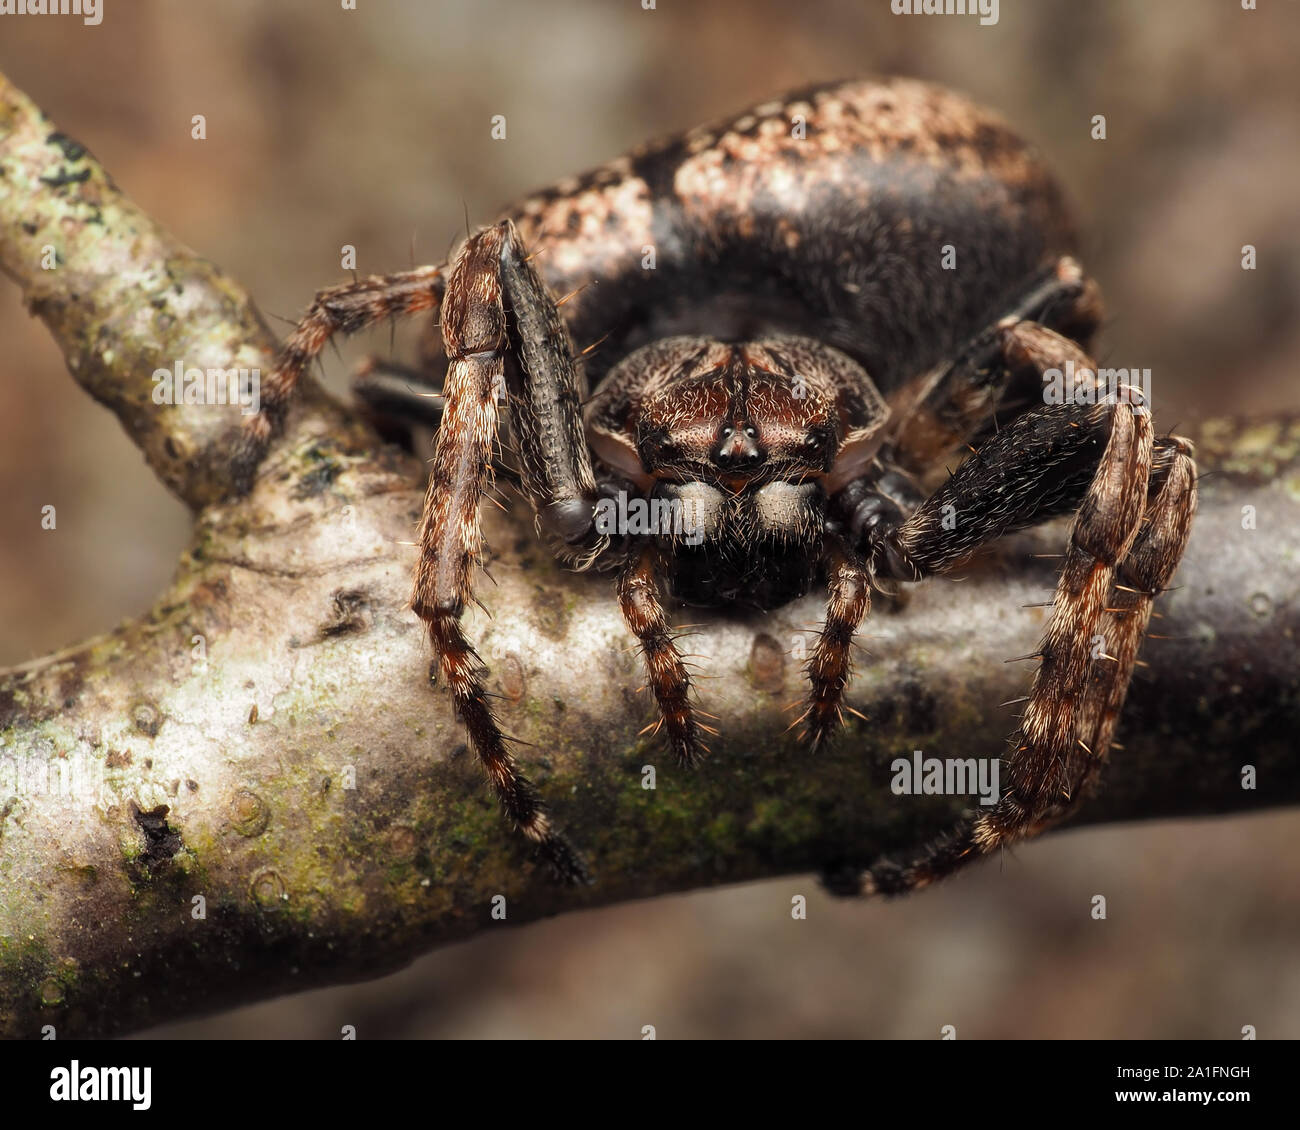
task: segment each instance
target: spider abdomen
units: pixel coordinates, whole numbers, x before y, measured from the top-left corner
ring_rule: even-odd
[[[1059,186],[1033,150],[994,115],[946,89],[913,80],[854,81],[812,88],[757,107],[745,114],[634,150],[626,156],[537,193],[509,211],[527,247],[541,254],[538,268],[555,294],[573,294],[562,310],[579,348],[604,338],[586,366],[593,385],[621,355],[658,337],[701,332],[729,340],[752,339],[773,332],[800,332],[837,346],[862,363],[885,393],[942,358],[984,326],[1059,256],[1074,250],[1073,226]]]

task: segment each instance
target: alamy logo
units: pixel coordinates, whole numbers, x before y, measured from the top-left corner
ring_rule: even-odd
[[[603,535],[669,535],[681,538],[686,545],[696,546],[704,539],[704,525],[702,508],[698,499],[629,497],[626,491],[619,491],[616,497],[604,497],[597,502],[594,519],[596,531]]]
[[[102,0],[0,0],[0,15],[78,15],[83,17],[83,23],[92,26],[100,25],[103,17]]]
[[[979,795],[981,804],[987,806],[996,804],[1000,795],[1000,761],[996,759],[954,759],[924,758],[921,750],[915,750],[911,759],[897,758],[891,764],[891,791],[896,795]]]
[[[81,1067],[78,1060],[73,1059],[69,1067],[55,1067],[51,1072],[50,1097],[52,1101],[130,1101],[134,1110],[149,1110],[151,1103],[151,1067]]]
[[[1090,405],[1123,402],[1149,407],[1151,403],[1151,370],[1147,368],[1092,368],[1075,365],[1074,360],[1067,360],[1063,368],[1046,368],[1042,373],[1044,403],[1049,405],[1076,404]]]
[[[999,0],[891,0],[891,12],[897,15],[978,15],[980,25],[985,26],[997,25],[999,17]]]
[[[44,761],[34,756],[14,757],[0,748],[0,796],[58,796],[92,804],[112,796],[108,791],[104,760],[87,756],[79,751],[68,755],[51,755]]]
[[[177,360],[172,368],[158,368],[153,372],[154,389],[152,395],[153,403],[160,405],[197,404],[204,405],[218,405],[239,404],[243,415],[256,415],[260,408],[260,369],[232,368],[186,368],[182,360]]]

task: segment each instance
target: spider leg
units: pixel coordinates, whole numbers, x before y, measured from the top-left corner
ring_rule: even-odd
[[[972,455],[902,523],[894,526],[859,522],[860,514],[843,513],[845,528],[858,531],[852,546],[872,567],[873,574],[909,581],[944,572],[966,559],[982,545],[1011,532],[1077,510],[1091,482],[1109,432],[1109,405],[1092,403],[1098,399],[1095,382],[1091,390],[1081,383],[1066,403],[1040,407],[1016,416]],[[1000,328],[998,337],[1006,368],[1031,368],[1039,372],[1073,362],[1077,372],[1096,372],[1092,361],[1077,344],[1035,323],[1026,322]],[[853,504],[857,497],[847,489],[834,501]]]
[[[440,425],[444,408],[444,399],[440,390],[425,383],[425,375],[417,370],[383,359],[368,357],[359,364],[354,372],[351,388],[356,409],[386,441],[396,444],[409,452],[414,452],[413,427],[424,426],[435,432]]]
[[[1113,668],[1098,663],[1082,712],[1087,736],[1077,747],[1082,769],[1072,791],[1077,804],[1092,790],[1110,747],[1137,660],[1137,652],[1149,626],[1154,600],[1169,584],[1186,547],[1196,506],[1196,470],[1190,442],[1174,435],[1157,441],[1144,520],[1138,537],[1117,571],[1116,583],[1108,601],[1103,631],[1106,655],[1113,657]]]
[[[898,429],[891,439],[890,461],[908,473],[920,473],[939,464],[986,429],[1000,406],[1011,409],[1015,403],[1041,402],[1041,368],[1033,362],[1038,354],[1051,357],[1050,351],[1028,345],[1011,351],[1007,347],[1008,331],[1013,328],[1023,339],[1040,332],[1054,342],[1064,337],[1085,347],[1102,320],[1100,290],[1073,258],[1063,257],[1028,290],[1012,309],[969,342],[951,362],[921,380],[897,408]]]
[[[1006,765],[1006,786],[998,803],[975,819],[972,837],[980,851],[985,853],[1034,833],[1076,794],[1072,768],[1079,760],[1082,712],[1077,705],[1085,696],[1097,662],[1106,662],[1094,652],[1117,571],[1140,531],[1151,464],[1153,440],[1149,411],[1120,403],[1111,409],[1111,435],[1094,480],[1077,516],[1056,592],[1054,608],[1041,648],[1042,656],[1022,718],[1016,745]],[[1100,750],[1083,750],[1090,757],[1101,757]]]
[[[978,541],[970,534],[960,539],[934,522],[933,500],[941,495],[990,499],[1000,491],[1013,500],[1038,475],[1027,439],[1029,431],[1056,423],[1093,441],[1110,433],[1075,522],[1040,653],[1041,658],[1011,751],[1004,763],[1002,796],[992,808],[964,817],[957,826],[904,868],[889,862],[878,863],[857,878],[860,893],[896,894],[921,888],[991,851],[1034,833],[1073,793],[1070,767],[1075,764],[1080,725],[1080,707],[1092,675],[1093,651],[1117,567],[1138,534],[1151,458],[1152,442],[1149,413],[1124,403],[1093,408],[1083,420],[1067,405],[1039,409],[1015,421],[967,463],[893,535],[883,560],[915,577],[946,570],[965,558]],[[994,538],[1016,523],[1012,514],[982,525]],[[1023,502],[1031,508],[1036,499],[1028,495]]]
[[[441,384],[430,385],[427,371],[383,359],[369,358],[359,364],[351,386],[358,410],[385,441],[392,443],[413,454],[415,450],[414,427],[422,427],[436,433],[441,423],[445,407]],[[492,465],[493,478],[520,488],[520,477],[516,469],[504,461],[503,452],[497,450]]]
[[[516,765],[486,697],[483,664],[462,631],[460,619],[471,592],[470,567],[482,557],[482,541],[478,507],[488,480],[498,424],[498,403],[508,342],[499,263],[504,231],[500,226],[479,232],[465,243],[449,281],[441,320],[448,365],[444,389],[445,411],[437,436],[420,533],[420,552],[411,607],[427,625],[445,680],[504,811],[524,836],[536,844],[554,869],[564,878],[576,882],[586,878],[582,862],[566,841],[553,828],[535,792]]]
[[[984,542],[1077,505],[1094,465],[1080,454],[1078,429],[1089,409],[1072,409],[1074,418],[1035,417],[1032,427],[1013,426],[1011,445],[1004,442],[976,457],[1003,464],[1004,452],[1017,453],[1014,443],[1026,443],[1040,470],[1057,471],[1043,479],[1026,474],[1007,495],[997,482],[998,467],[979,488],[1000,502],[969,514],[972,488],[954,478],[903,520],[910,501],[900,507],[890,496],[905,495],[911,479],[890,465],[870,478],[848,483],[834,501],[854,547],[845,552],[887,558],[874,564],[873,571],[910,581],[950,568]],[[1008,318],[981,336],[947,374],[959,376],[957,392],[971,392],[970,380],[988,378],[980,393],[962,402],[942,429],[933,411],[922,429],[933,442],[936,427],[962,439],[977,432],[1004,388],[1012,381],[1032,386],[1041,399],[1042,370],[1073,360],[1077,371],[1091,372],[1092,362],[1077,344],[1036,323]],[[815,689],[804,717],[815,719],[809,732],[817,748],[832,734],[848,672],[835,670],[836,650],[824,635],[809,667]],[[1067,259],[1021,303],[1020,310],[1058,309],[1059,315],[1081,325],[1096,296],[1074,262]],[[878,536],[895,521],[903,539],[896,545]],[[829,571],[832,582],[844,578],[843,567],[835,561]],[[949,536],[949,523],[957,518],[958,505],[967,510]],[[828,629],[838,601],[832,584]],[[816,673],[821,663],[830,664],[820,685]],[[924,550],[910,543],[920,540],[927,544]],[[963,464],[962,473],[972,475],[972,467]],[[864,598],[862,616],[870,609]],[[1059,470],[1074,465],[1072,474]],[[846,609],[853,599],[844,596]]]
[[[285,342],[260,390],[260,411],[247,419],[232,458],[232,475],[237,490],[247,492],[301,376],[336,333],[352,334],[390,318],[403,317],[438,308],[445,284],[445,269],[440,266],[427,266],[395,274],[364,278],[319,292],[311,306]]]
[[[808,705],[796,724],[806,722],[804,736],[814,751],[822,749],[839,724],[842,694],[851,677],[851,648],[854,634],[870,608],[869,574],[864,564],[837,538],[828,538],[828,599],[825,623],[806,668],[810,685]]]
[[[521,489],[534,509],[540,528],[549,535],[560,559],[571,566],[586,567],[610,548],[610,540],[595,529],[597,486],[581,418],[581,406],[587,395],[582,369],[576,360],[569,332],[548,289],[527,256],[513,223],[507,220],[494,229],[500,233],[499,272],[509,315],[507,329],[513,361],[504,371],[511,407],[511,429],[518,455]]]
[[[985,541],[1078,507],[1034,681],[1005,769],[1001,798],[994,807],[970,815],[905,868],[884,861],[853,878],[856,892],[896,894],[921,887],[998,848],[1033,834],[1070,811],[1097,774],[1112,735],[1154,596],[1168,584],[1185,546],[1195,501],[1195,471],[1187,442],[1173,438],[1154,444],[1149,412],[1131,392],[1109,403],[1048,405],[1018,417],[996,434],[901,526],[880,532],[866,551],[876,572],[908,580],[949,570]],[[1045,345],[1041,327],[1019,326],[1004,332],[1008,350]],[[1056,364],[1076,346],[1057,338]],[[1095,650],[1098,639],[1107,641],[1101,655]]]
[[[671,634],[656,578],[659,563],[657,550],[649,545],[630,560],[621,573],[618,584],[618,593],[623,616],[639,642],[647,664],[649,679],[672,747],[683,765],[694,765],[701,759],[700,727],[695,719],[689,699],[691,686],[689,675]]]

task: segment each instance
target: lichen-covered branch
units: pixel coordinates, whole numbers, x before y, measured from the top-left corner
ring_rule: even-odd
[[[963,798],[894,796],[890,761],[919,748],[934,756],[990,756],[999,752],[1030,672],[1004,659],[1034,651],[1051,587],[1062,524],[1011,540],[972,566],[965,580],[920,585],[893,602],[877,600],[849,702],[863,712],[832,751],[812,758],[785,731],[800,688],[800,660],[822,615],[815,598],[750,620],[692,615],[703,700],[723,731],[706,766],[681,771],[654,736],[639,733],[653,713],[606,578],[566,574],[552,562],[521,515],[486,514],[495,583],[467,619],[526,767],[597,875],[588,889],[554,886],[499,817],[442,686],[430,688],[425,638],[407,604],[423,464],[393,451],[314,389],[296,411],[249,499],[224,501],[221,453],[239,408],[154,405],[152,371],[181,357],[209,365],[265,364],[271,344],[243,291],[174,242],[122,198],[96,163],[0,79],[0,266],[21,282],[87,390],[114,410],[163,480],[196,508],[195,536],[151,614],[98,639],[0,675],[0,1035],[34,1038],[49,1023],[63,1036],[110,1034],[292,990],[383,974],[436,944],[499,926],[492,899],[504,895],[508,925],[571,909],[713,884],[808,871],[917,846],[951,821]],[[1146,651],[1104,787],[1082,819],[1107,820],[1239,811],[1300,801],[1300,643],[1300,420],[1193,428],[1208,475],[1191,547]],[[56,246],[58,268],[40,268],[43,244]],[[1241,787],[1244,765],[1254,766],[1255,789]]]
[[[113,411],[163,483],[196,510],[229,491],[228,452],[241,412],[240,404],[157,403],[155,370],[268,369],[275,343],[246,292],[213,265],[179,243],[123,195],[86,147],[61,133],[28,98],[0,74],[0,267],[22,287],[30,311],[45,322],[63,351],[71,374],[90,395]],[[333,427],[341,421],[313,395],[312,411],[330,413]]]

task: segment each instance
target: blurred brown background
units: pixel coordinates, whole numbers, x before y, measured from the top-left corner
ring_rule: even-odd
[[[292,317],[320,286],[339,280],[339,246],[354,243],[362,272],[401,269],[411,261],[440,261],[468,216],[481,223],[522,192],[600,161],[649,136],[689,126],[807,82],[870,72],[914,74],[963,89],[1000,111],[1041,146],[1071,188],[1088,236],[1084,258],[1106,291],[1111,318],[1102,353],[1115,364],[1149,366],[1162,425],[1217,414],[1300,407],[1300,221],[1300,84],[1293,58],[1300,30],[1298,5],[1265,0],[1251,13],[1236,0],[1002,0],[999,24],[982,28],[974,17],[892,16],[887,0],[695,2],[471,0],[360,0],[355,12],[332,0],[211,0],[202,4],[106,0],[102,26],[85,28],[76,18],[0,16],[0,67],[97,156],[147,211],[251,288],[266,312]],[[647,1023],[661,1036],[839,1036],[935,1038],[947,1023],[962,1037],[1181,1037],[1300,1036],[1300,812],[1067,832],[903,904],[859,905],[830,900],[808,876],[573,915],[448,948],[383,981],[320,991],[156,1031],[160,1035],[336,1037],[345,1022],[375,1036],[637,1037]],[[187,513],[157,484],[111,418],[77,391],[44,329],[25,315],[15,286],[0,281],[0,664],[19,662],[109,627],[147,608],[187,538]],[[389,349],[384,332],[326,358],[328,382],[340,391],[357,356]],[[58,506],[58,532],[38,532],[40,506]],[[809,896],[809,920],[790,920],[790,894]],[[1109,920],[1090,919],[1089,898],[1108,896]],[[1259,270],[1239,269],[1244,243],[1258,247]],[[1107,115],[1108,140],[1090,140],[1090,117]],[[490,118],[507,116],[508,141],[490,140]],[[207,115],[208,140],[191,140],[190,117]]]

